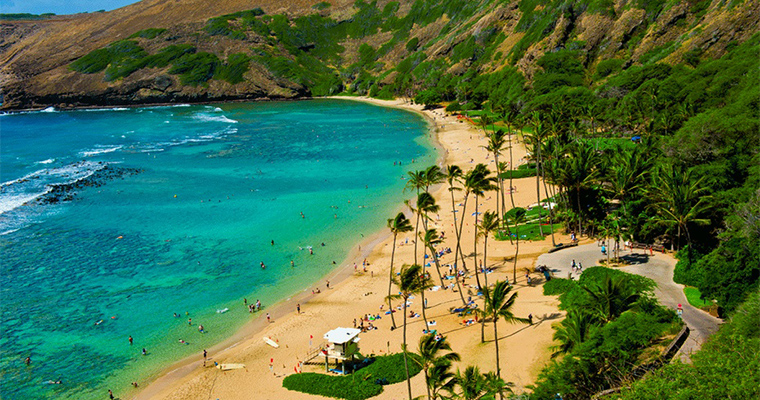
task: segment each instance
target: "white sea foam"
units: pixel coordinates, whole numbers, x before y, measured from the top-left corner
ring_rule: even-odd
[[[35,164],[49,164],[55,161],[55,159],[51,158],[52,159],[48,159],[40,161],[35,162]]]
[[[122,107],[116,107],[112,108],[102,108],[84,109],[80,111],[93,112],[114,111],[125,111],[130,110],[130,108]]]
[[[82,157],[89,157],[101,154],[110,153],[118,150],[124,147],[120,145],[116,146],[105,147],[105,146],[87,150],[82,151],[78,154]]]
[[[193,118],[201,121],[208,122],[215,122],[234,123],[238,123],[238,121],[229,118],[223,115],[219,116],[204,114],[206,113],[200,113],[202,114],[197,114],[193,116]]]
[[[47,112],[47,113],[51,112],[55,112],[57,111],[54,107],[50,106],[52,107],[48,107],[40,111],[41,112]]]

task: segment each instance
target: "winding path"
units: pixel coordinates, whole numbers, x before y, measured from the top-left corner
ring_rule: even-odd
[[[643,250],[621,251],[621,256],[629,261],[630,265],[618,269],[623,271],[647,277],[655,281],[657,286],[653,292],[664,306],[674,309],[681,303],[684,309],[682,318],[690,329],[690,335],[679,351],[679,356],[683,362],[690,362],[690,354],[699,349],[707,337],[716,332],[722,321],[718,318],[712,316],[705,312],[691,306],[688,302],[683,292],[684,286],[673,282],[673,274],[676,261],[669,255],[658,253],[652,255],[646,254]],[[592,243],[541,255],[537,260],[536,265],[545,265],[550,268],[556,277],[566,278],[570,273],[576,280],[580,274],[572,273],[572,261],[580,262],[585,268],[597,265],[597,261],[605,257],[597,244]]]

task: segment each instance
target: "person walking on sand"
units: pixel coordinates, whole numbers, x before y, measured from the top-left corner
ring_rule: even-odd
[[[109,398],[110,400],[114,400],[114,396],[112,390],[110,389],[108,389]]]
[[[270,313],[268,313],[266,314],[267,322],[270,323],[271,323]]]
[[[326,285],[327,289],[330,289],[330,283],[328,279],[326,282]]]
[[[299,302],[297,305],[297,312],[299,315],[301,311],[301,307]]]

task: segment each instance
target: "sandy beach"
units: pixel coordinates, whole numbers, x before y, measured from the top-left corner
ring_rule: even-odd
[[[154,381],[134,394],[137,399],[304,399],[319,397],[283,389],[281,379],[289,375],[310,350],[322,344],[325,332],[338,327],[351,327],[365,314],[381,314],[383,318],[372,322],[377,329],[361,334],[360,351],[365,355],[401,352],[402,329],[390,331],[391,319],[380,310],[387,292],[392,240],[386,228],[359,243],[340,267],[324,279],[331,281],[329,290],[325,281],[313,283],[322,292],[314,295],[309,290],[268,308],[228,340],[208,350],[208,359],[204,368],[202,353],[173,365]],[[551,240],[520,243],[517,272],[518,281],[515,289],[519,294],[513,311],[521,318],[533,314],[534,325],[498,323],[502,378],[513,383],[515,393],[523,393],[549,359],[552,332],[551,325],[562,317],[556,298],[543,296],[541,285],[528,286],[525,277],[526,268],[533,268],[536,258],[551,247]],[[493,158],[485,149],[486,140],[481,130],[444,113],[443,109],[422,111],[422,106],[409,104],[401,100],[388,101],[351,97],[346,99],[411,110],[424,115],[430,122],[432,139],[440,148],[439,166],[456,164],[466,172],[480,162],[495,170]],[[463,318],[449,312],[449,308],[462,305],[459,294],[447,289],[426,292],[428,320],[436,321],[435,328],[444,335],[462,359],[456,366],[478,365],[483,372],[495,370],[493,331],[489,323],[485,332],[486,343],[480,344],[480,324],[464,326]],[[512,278],[514,244],[490,239],[487,265],[496,268],[488,277],[489,283]],[[432,218],[431,226],[445,233],[445,240],[438,248],[455,247],[454,220],[447,184],[432,189],[441,211]],[[534,177],[513,180],[515,205],[525,207],[537,202],[536,181]],[[413,262],[414,233],[399,234],[394,266]],[[471,197],[467,207],[461,246],[466,255],[473,252],[473,216],[475,202]],[[408,342],[414,351],[425,326],[420,317],[408,320]],[[405,383],[386,386],[379,399],[397,399],[406,397]],[[480,202],[478,211],[496,210],[497,193],[489,192]],[[514,168],[524,161],[526,150],[519,141],[513,145]],[[424,395],[423,377],[421,373],[411,381],[414,396]],[[246,364],[244,369],[224,371],[213,367],[214,362]],[[304,364],[302,371],[324,371],[324,364]],[[411,311],[421,313],[421,303],[419,297],[412,300]],[[442,266],[453,262],[453,252],[440,258]],[[278,349],[265,344],[264,338],[270,338],[279,344]],[[569,242],[568,236],[556,234],[556,242]],[[478,243],[478,260],[483,256],[483,239]],[[460,204],[463,192],[456,192],[455,204]],[[509,151],[505,150],[500,161],[509,161]],[[361,266],[365,258],[370,263],[365,273]],[[411,212],[398,206],[414,222]],[[434,268],[429,268],[432,277],[438,281]],[[396,315],[398,326],[403,316],[399,311]],[[465,281],[474,285],[475,275]],[[473,273],[471,256],[467,265]],[[271,322],[267,323],[266,312],[271,315]],[[296,304],[300,304],[300,314],[296,312]],[[420,164],[418,170],[430,166]]]

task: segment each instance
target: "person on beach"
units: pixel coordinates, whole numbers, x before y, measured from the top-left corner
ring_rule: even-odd
[[[188,325],[191,326],[192,324],[192,318],[189,318],[188,321]]]
[[[188,343],[182,339],[179,339],[179,343],[181,344],[185,344],[187,345]]]
[[[309,249],[310,255],[311,255],[315,254],[313,252],[313,248],[310,247]]]
[[[270,313],[268,313],[266,314],[267,322],[267,323],[271,323]]]
[[[203,325],[199,325],[198,329],[200,333],[205,333]]]
[[[330,283],[328,279],[326,282],[326,285],[327,289],[330,289]]]
[[[112,390],[110,389],[108,389],[109,398],[110,400],[114,400],[114,396]]]
[[[247,298],[244,298],[244,305],[248,306],[247,305]]]
[[[301,307],[299,302],[297,305],[297,312],[299,315],[301,311]]]
[[[261,303],[259,299],[257,299],[256,302],[255,307],[255,311],[256,311],[260,310],[261,306]]]

